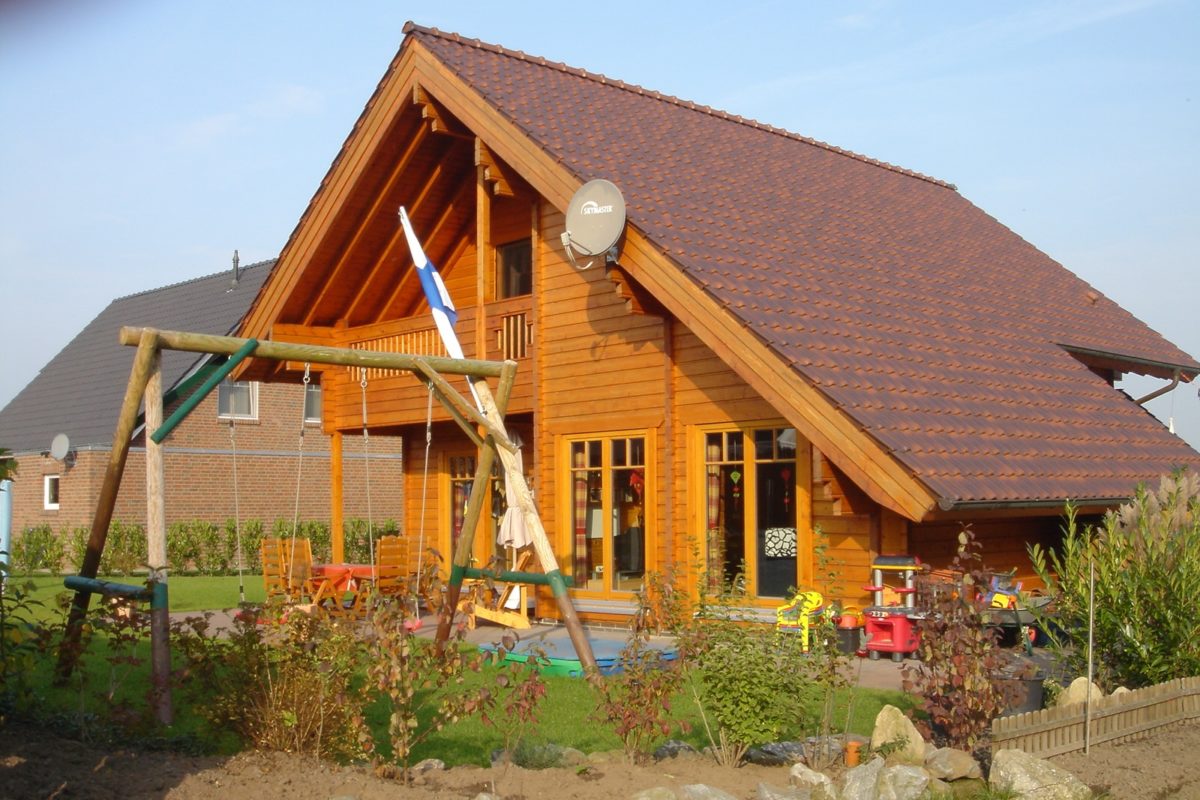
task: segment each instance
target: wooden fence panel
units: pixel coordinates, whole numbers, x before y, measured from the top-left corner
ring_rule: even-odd
[[[1190,677],[1094,700],[1091,715],[1091,745],[1139,738],[1158,728],[1200,718],[1200,677]],[[996,719],[992,724],[992,750],[1008,748],[1020,749],[1032,755],[1043,758],[1083,749],[1085,745],[1085,706],[1081,703],[1066,707],[1045,709]]]

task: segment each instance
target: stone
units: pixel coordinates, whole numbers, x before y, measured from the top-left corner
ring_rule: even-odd
[[[690,784],[682,787],[681,792],[681,796],[683,800],[738,800],[733,796],[722,790],[702,784]]]
[[[841,737],[810,737],[804,741],[804,761],[811,766],[822,768],[835,763],[840,763],[843,757],[844,743]],[[869,741],[864,738],[863,744]],[[851,736],[850,738],[863,738]]]
[[[693,756],[699,754],[695,747],[688,743],[678,740],[668,740],[654,750],[653,757],[657,760],[662,760],[668,758],[673,758],[683,755]]]
[[[952,800],[955,796],[954,788],[950,784],[945,781],[932,776],[926,789],[928,797],[932,800]]]
[[[964,751],[951,748],[933,748],[926,754],[925,768],[933,778],[945,781],[953,781],[965,778],[977,779],[982,777],[982,771],[979,764],[971,754]]]
[[[813,800],[822,800],[822,798],[835,798],[837,793],[832,780],[824,773],[813,770],[806,765],[798,763],[792,766],[789,775],[789,782],[791,786],[801,790],[808,790]]]
[[[1093,703],[1104,696],[1103,691],[1093,683],[1090,683],[1086,677],[1080,677],[1073,680],[1071,684],[1058,695],[1055,704],[1057,708],[1075,704],[1084,704],[1087,700],[1089,683],[1091,687],[1091,696]]]
[[[660,786],[642,790],[633,795],[631,800],[678,800],[676,793],[670,788]]]
[[[757,786],[756,793],[756,800],[811,800],[811,791],[790,787],[781,788],[773,786],[764,782],[760,782]]]
[[[1123,686],[1119,686],[1111,692],[1110,697],[1114,697],[1129,694],[1131,690]]]
[[[600,764],[617,763],[627,760],[623,750],[610,750],[608,751],[595,751],[587,755],[587,761],[592,764]]]
[[[442,760],[435,758],[426,758],[411,767],[413,774],[421,774],[433,771],[440,771],[445,770],[446,766]]]
[[[869,762],[848,770],[843,777],[843,787],[841,793],[841,800],[877,800],[879,779],[884,767],[884,759],[877,756]]]
[[[886,757],[888,764],[909,764],[922,767],[925,759],[926,743],[914,725],[902,711],[892,705],[886,705],[878,712],[871,738],[872,751],[891,750]]]
[[[929,775],[923,767],[904,764],[885,767],[879,777],[877,788],[879,800],[918,800],[926,790],[929,782]]]
[[[771,743],[749,748],[744,759],[750,763],[762,766],[786,766],[806,760],[807,747],[805,743],[789,741]]]
[[[1040,759],[1015,749],[1002,749],[993,754],[989,785],[995,789],[1014,793],[1019,800],[1090,800],[1092,792],[1085,784],[1073,775],[1044,759]]]

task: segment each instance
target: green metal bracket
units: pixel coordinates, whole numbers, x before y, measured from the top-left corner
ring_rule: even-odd
[[[194,394],[188,397],[164,423],[151,435],[151,439],[157,444],[161,443],[216,386],[246,358],[251,355],[258,345],[258,340],[250,339],[233,354],[226,363],[217,368]]]

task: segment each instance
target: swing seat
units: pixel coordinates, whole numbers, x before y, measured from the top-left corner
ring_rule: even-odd
[[[500,584],[483,580],[470,580],[463,583],[464,599],[459,602],[459,611],[466,615],[468,630],[475,630],[478,618],[512,628],[527,629],[532,627],[526,612],[526,592],[524,584],[514,583]],[[528,571],[533,564],[534,554],[530,549],[519,556],[513,570],[517,572]]]

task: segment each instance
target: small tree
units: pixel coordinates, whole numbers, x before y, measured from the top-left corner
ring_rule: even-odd
[[[1132,501],[1105,516],[1101,525],[1089,529],[1079,523],[1074,506],[1067,506],[1067,524],[1061,546],[1047,552],[1035,545],[1029,548],[1035,571],[1054,600],[1053,610],[1045,625],[1055,648],[1075,674],[1083,674],[1087,657],[1089,574],[1094,567],[1094,657],[1097,681],[1106,688],[1147,686],[1175,678],[1200,674],[1200,616],[1197,612],[1197,599],[1200,595],[1200,474],[1184,470],[1161,478],[1157,491],[1139,485]]]
[[[1012,661],[999,647],[997,631],[985,624],[983,587],[987,585],[988,574],[983,565],[980,546],[969,527],[959,532],[957,553],[951,564],[951,573],[962,576],[959,585],[946,587],[947,591],[931,592],[927,602],[927,616],[919,625],[920,635],[916,665],[906,664],[902,669],[903,689],[922,698],[919,708],[927,718],[914,720],[921,734],[940,745],[971,751],[983,744],[993,719],[1001,714],[1012,702],[1016,689],[1002,680]]]

